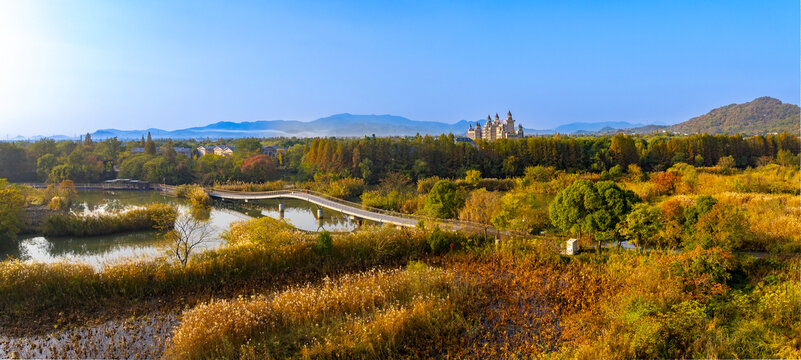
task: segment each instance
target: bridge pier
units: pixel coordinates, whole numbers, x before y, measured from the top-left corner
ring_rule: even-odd
[[[278,210],[279,212],[279,216],[282,220],[284,217],[284,210],[285,208],[283,202],[279,202]]]
[[[322,208],[318,208],[316,214],[317,214],[317,218],[320,220],[322,220],[323,216],[323,212]]]

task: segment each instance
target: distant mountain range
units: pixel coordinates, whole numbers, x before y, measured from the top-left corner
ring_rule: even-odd
[[[102,129],[91,133],[92,138],[98,140],[113,137],[120,139],[138,139],[150,132],[154,138],[188,139],[195,138],[285,137],[305,137],[328,136],[346,137],[377,136],[401,136],[453,134],[459,136],[465,135],[469,125],[484,121],[460,121],[453,124],[430,121],[414,121],[401,116],[385,115],[358,115],[345,113],[322,118],[308,122],[281,120],[242,122],[219,122],[204,126],[173,130],[165,130],[154,128],[139,130]],[[650,133],[664,131],[683,133],[743,133],[748,134],[786,131],[799,134],[799,106],[785,103],[769,97],[762,97],[743,104],[734,104],[715,109],[706,114],[672,126],[637,124],[620,121],[596,122],[579,122],[561,125],[551,129],[523,129],[528,135],[567,134],[608,134],[624,131],[631,133]],[[24,138],[20,136],[9,140],[35,140],[44,136]],[[72,139],[70,136],[47,136],[56,140]]]
[[[280,137],[304,137],[327,136],[348,137],[375,136],[413,136],[417,134],[434,136],[451,133],[457,136],[464,136],[470,124],[483,121],[469,121],[463,120],[452,124],[430,121],[415,121],[404,117],[391,115],[360,115],[343,113],[307,122],[280,120],[245,122],[220,122],[201,127],[196,127],[169,131],[160,129],[128,130],[104,129],[91,133],[93,139],[103,139],[115,136],[120,139],[138,139],[150,132],[154,138],[171,138],[175,139],[198,138]],[[632,127],[639,125],[625,122],[603,122],[601,123],[578,123],[562,125],[552,129],[540,130],[524,128],[526,134],[542,134],[592,132],[609,126]]]

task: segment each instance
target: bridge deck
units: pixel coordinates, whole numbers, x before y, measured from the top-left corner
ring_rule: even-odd
[[[400,226],[413,227],[417,225],[418,219],[409,218],[374,212],[334,201],[324,197],[301,191],[283,191],[256,193],[243,193],[214,190],[210,190],[209,195],[216,198],[232,200],[260,200],[265,199],[288,198],[298,199],[310,202],[322,207],[330,209],[360,218],[383,223],[387,223]]]

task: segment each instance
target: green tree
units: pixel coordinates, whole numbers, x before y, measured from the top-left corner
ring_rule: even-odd
[[[443,218],[453,218],[457,216],[459,210],[464,203],[464,198],[457,188],[452,182],[445,180],[439,180],[433,187],[426,198],[424,208],[426,212],[432,216]]]
[[[29,151],[30,156],[37,159],[47,154],[57,154],[56,141],[52,139],[43,138],[31,144]]]
[[[236,140],[235,145],[237,152],[241,152],[247,154],[255,153],[261,150],[261,142],[256,138],[243,138]]]
[[[799,166],[799,156],[793,154],[788,150],[779,150],[776,156],[776,163],[780,165],[787,166]]]
[[[164,146],[162,147],[164,156],[169,163],[174,163],[176,159],[177,154],[175,150],[174,149],[174,144],[172,139],[168,139],[168,140]]]
[[[717,204],[717,200],[713,197],[708,195],[704,195],[697,198],[694,205],[686,208],[684,211],[684,223],[686,227],[690,230],[694,228],[699,218],[704,214],[708,212]]]
[[[717,166],[721,171],[726,172],[730,171],[735,165],[736,164],[734,158],[731,156],[724,156],[726,157],[721,157],[718,161]]]
[[[492,219],[499,209],[501,196],[496,192],[491,192],[483,188],[476,190],[472,191],[467,198],[464,206],[459,212],[459,219],[469,221],[476,222],[487,225],[491,224]]]
[[[470,185],[471,187],[476,188],[478,187],[482,180],[481,172],[477,170],[467,170],[465,178],[466,183]]]
[[[658,235],[662,227],[661,212],[658,208],[642,203],[635,205],[632,211],[626,216],[625,221],[622,225],[620,232],[622,236],[630,241],[639,249],[646,243],[652,243]]]
[[[639,152],[636,146],[635,142],[631,136],[618,133],[612,137],[611,143],[609,150],[611,156],[614,163],[623,167],[626,167],[630,164],[636,164],[639,160]]]
[[[153,140],[152,139],[150,132],[148,132],[147,139],[145,143],[144,148],[145,154],[152,156],[156,156],[156,146]]]
[[[121,178],[138,179],[143,180],[146,178],[146,174],[143,168],[145,164],[150,160],[149,156],[143,154],[129,157],[120,165],[120,170],[119,175]]]
[[[570,186],[559,192],[549,207],[549,215],[554,226],[561,231],[567,233],[577,233],[580,239],[583,234],[592,233],[597,243],[597,250],[600,254],[601,242],[614,238],[617,225],[630,211],[634,203],[640,200],[631,190],[624,190],[614,183],[609,181],[603,181],[595,184],[587,180],[578,180]]]
[[[74,165],[70,164],[63,164],[53,167],[48,177],[48,182],[54,183],[58,183],[64,180],[74,180],[82,177],[80,168]]]
[[[706,248],[719,247],[725,250],[730,251],[738,250],[744,242],[747,235],[747,221],[742,211],[732,206],[723,204],[715,204],[711,210],[701,215],[696,223],[695,230],[692,237],[694,243]]]
[[[22,213],[25,201],[23,196],[20,190],[10,185],[6,179],[0,179],[0,244],[7,243],[16,240],[16,235],[20,230],[21,222],[20,217]]]
[[[500,200],[499,208],[493,215],[492,222],[496,227],[504,229],[509,229],[531,234],[536,234],[548,227],[550,223],[547,207],[543,200],[535,194],[524,191],[511,191],[503,195]]]
[[[111,138],[108,138],[101,142],[97,144],[94,152],[108,160],[116,161],[118,156],[123,148],[123,143],[115,137]]]
[[[37,174],[40,179],[47,180],[53,168],[58,165],[58,160],[52,153],[47,153],[37,159],[37,167],[36,165]]]
[[[547,167],[539,165],[531,167],[531,166],[525,168],[524,173],[524,180],[527,185],[536,182],[544,182],[552,180],[556,172],[555,167]]]

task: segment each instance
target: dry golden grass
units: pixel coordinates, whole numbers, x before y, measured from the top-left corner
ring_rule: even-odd
[[[451,327],[449,319],[453,316],[437,317],[436,313],[449,314],[454,311],[455,301],[462,296],[462,291],[456,284],[454,274],[415,263],[406,270],[379,271],[375,270],[353,275],[347,275],[335,280],[327,279],[321,284],[295,287],[275,294],[211,302],[186,311],[171,341],[170,355],[177,358],[237,357],[279,358],[304,356],[323,357],[337,356],[346,358],[361,357],[376,358],[390,353],[405,344],[426,343],[432,340],[418,337],[438,333],[438,329]]]

